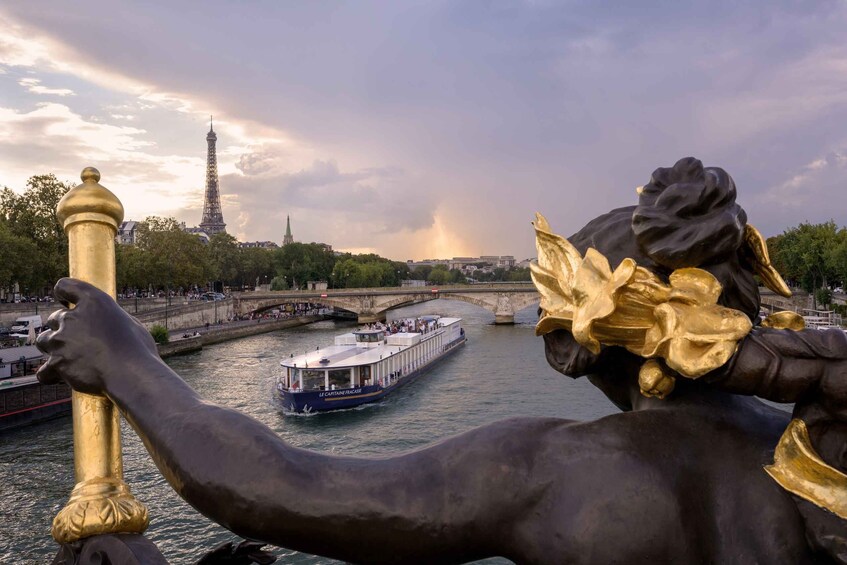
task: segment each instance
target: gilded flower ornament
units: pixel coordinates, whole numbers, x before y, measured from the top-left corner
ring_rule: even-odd
[[[629,258],[624,259],[613,271],[605,255],[590,247],[584,256],[564,238],[552,232],[547,220],[537,213],[535,225],[538,260],[531,265],[533,281],[541,296],[542,315],[536,327],[536,335],[542,335],[557,329],[569,330],[578,343],[597,354],[603,346],[621,346],[635,354],[648,359],[661,359],[668,368],[687,378],[697,378],[725,364],[736,350],[738,342],[753,328],[745,313],[716,304],[722,290],[720,283],[707,271],[695,268],[679,268],[671,274],[667,283]],[[668,382],[642,391],[646,394],[658,390],[667,395]]]

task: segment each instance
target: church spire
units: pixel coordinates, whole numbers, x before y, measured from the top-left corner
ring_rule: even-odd
[[[291,232],[290,221],[290,216],[287,216],[286,232],[283,239],[283,245],[287,245],[294,242],[293,237]]]

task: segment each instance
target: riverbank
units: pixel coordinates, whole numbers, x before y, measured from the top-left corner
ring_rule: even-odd
[[[159,354],[162,358],[201,350],[204,346],[240,338],[299,326],[326,319],[325,315],[313,315],[311,316],[301,316],[283,319],[262,319],[228,323],[221,325],[183,330],[177,331],[171,334],[169,343],[157,345]],[[189,337],[180,337],[185,334]]]

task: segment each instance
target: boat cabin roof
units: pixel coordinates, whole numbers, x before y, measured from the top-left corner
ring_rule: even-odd
[[[282,361],[282,366],[297,368],[322,369],[331,369],[348,368],[353,366],[366,365],[378,362],[408,348],[410,346],[402,346],[381,344],[372,348],[361,348],[348,345],[331,345],[321,349],[301,355],[291,357]]]
[[[299,355],[294,355],[281,361],[281,365],[286,367],[304,369],[339,369],[372,364],[388,358],[411,347],[419,342],[435,335],[435,332],[426,335],[418,333],[407,332],[393,334],[388,336],[390,344],[382,343],[370,348],[356,347],[352,337],[384,333],[384,330],[363,329],[337,336],[336,345],[332,345]],[[445,327],[460,322],[461,318],[445,318],[441,317],[438,324]]]

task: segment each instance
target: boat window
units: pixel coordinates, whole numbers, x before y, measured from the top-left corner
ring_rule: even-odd
[[[372,383],[367,382],[371,377],[371,366],[361,366],[359,369],[359,382],[364,386]]]
[[[329,370],[329,380],[330,388],[348,388],[350,385],[350,373],[349,369],[337,369],[333,370]]]
[[[384,340],[384,332],[364,332],[362,333],[357,333],[356,338],[357,342],[372,343],[380,342]]]
[[[319,389],[325,385],[324,371],[315,369],[302,369],[303,389],[306,390],[312,390]]]

